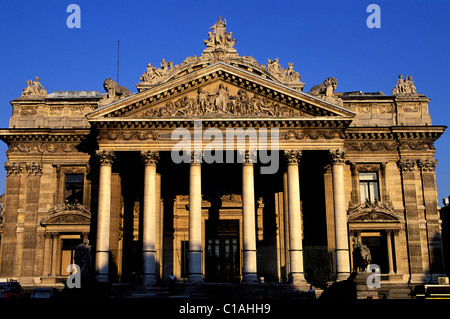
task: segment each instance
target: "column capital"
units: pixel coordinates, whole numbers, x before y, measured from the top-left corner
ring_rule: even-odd
[[[437,160],[435,159],[420,159],[417,161],[417,165],[419,169],[423,172],[434,172],[437,164]]]
[[[409,159],[401,159],[397,162],[398,168],[399,168],[401,172],[414,172],[416,163],[415,160]]]
[[[298,165],[300,161],[300,159],[302,155],[302,151],[300,150],[284,150],[284,157],[288,165]]]
[[[30,162],[32,163],[26,163],[26,169],[28,173],[28,175],[33,175],[40,176],[42,175],[42,171],[43,167],[42,163]]]
[[[116,157],[115,156],[114,151],[100,150],[96,150],[96,154],[95,154],[99,161],[100,165],[112,165],[112,164]]]
[[[204,157],[203,151],[197,150],[193,150],[195,151],[191,151],[190,156],[191,160],[191,164],[201,164],[203,161],[203,155]]]
[[[251,164],[251,165],[256,162],[257,154],[256,155],[256,150],[238,150],[238,162],[241,162],[245,164]]]
[[[332,164],[345,164],[345,158],[346,150],[343,148],[340,148],[336,149],[330,149],[329,152],[330,162],[331,160]]]
[[[147,150],[149,151],[141,151],[141,159],[145,165],[156,165],[158,162],[160,157],[159,156],[159,151]]]
[[[11,175],[15,176],[23,172],[23,163],[11,162],[6,162],[5,164],[4,162],[4,167],[7,172],[7,176],[11,176]]]

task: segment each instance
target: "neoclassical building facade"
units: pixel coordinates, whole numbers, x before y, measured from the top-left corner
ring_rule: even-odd
[[[148,64],[134,93],[110,79],[104,81],[105,94],[95,91],[46,91],[38,78],[29,81],[21,96],[11,101],[12,111],[9,128],[0,130],[0,138],[8,145],[5,202],[1,243],[0,277],[20,280],[23,285],[59,285],[68,277],[78,245],[90,246],[93,271],[98,281],[138,283],[150,286],[167,279],[171,273],[188,282],[286,282],[291,278],[296,285],[346,280],[357,266],[355,250],[362,243],[370,249],[371,263],[380,266],[382,285],[430,282],[444,275],[435,172],[434,143],[446,128],[432,124],[428,109],[429,98],[417,92],[411,77],[400,76],[391,93],[337,92],[337,79],[330,77],[306,92],[300,75],[291,63],[284,69],[277,58],[261,65],[252,57],[239,55],[233,47],[236,41],[226,29],[226,21],[220,18],[212,27],[202,55],[189,57],[179,64],[162,60],[159,68]]]

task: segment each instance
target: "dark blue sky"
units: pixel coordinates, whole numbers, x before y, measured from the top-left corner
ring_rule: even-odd
[[[450,93],[450,0],[420,1],[365,1],[359,0],[337,1],[253,1],[249,0],[229,1],[113,1],[77,1],[0,1],[0,71],[0,127],[8,127],[11,108],[9,101],[21,95],[26,80],[38,76],[48,92],[67,90],[97,90],[103,92],[102,83],[106,77],[117,78],[117,41],[120,40],[120,83],[136,93],[136,85],[148,62],[158,67],[162,58],[179,65],[186,57],[202,54],[209,27],[221,16],[227,20],[227,28],[237,40],[235,47],[240,55],[252,56],[265,65],[268,59],[278,58],[283,67],[292,62],[306,84],[305,92],[329,76],[335,76],[339,82],[337,91],[381,91],[389,95],[396,82],[398,74],[413,75],[418,92],[427,95],[431,100],[429,107],[433,123],[437,125],[449,125]],[[436,143],[437,177],[440,205],[443,197],[450,195],[450,148],[450,132],[446,132]],[[73,2],[81,7],[81,29],[70,29],[66,26],[67,6]],[[381,7],[381,29],[369,29],[366,24],[367,6],[373,2]],[[0,145],[0,162],[6,162],[6,145]],[[0,192],[4,191],[5,171],[0,169]]]

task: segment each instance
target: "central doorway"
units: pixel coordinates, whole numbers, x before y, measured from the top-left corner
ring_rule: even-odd
[[[206,251],[205,266],[206,270],[205,277],[206,281],[211,282],[240,282],[240,261],[239,228],[239,220],[222,220],[214,219],[212,220],[206,220],[205,226],[206,228]]]

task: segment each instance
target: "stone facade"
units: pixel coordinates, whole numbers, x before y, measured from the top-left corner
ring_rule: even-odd
[[[139,282],[149,286],[166,279],[172,273],[191,282],[212,281],[244,282],[292,280],[298,286],[317,281],[329,282],[346,280],[354,267],[352,242],[360,241],[372,250],[372,262],[380,265],[384,284],[424,283],[436,279],[444,273],[435,174],[434,143],[446,128],[431,124],[427,97],[418,93],[410,77],[400,77],[391,94],[336,91],[338,80],[329,78],[306,93],[300,75],[290,62],[285,69],[276,58],[263,65],[251,57],[239,55],[233,46],[236,41],[226,29],[226,21],[219,18],[205,42],[206,47],[201,56],[188,57],[179,65],[163,60],[159,69],[148,64],[134,94],[109,78],[104,83],[106,93],[91,91],[58,91],[48,94],[39,80],[29,81],[21,96],[11,102],[13,110],[9,128],[0,130],[0,138],[8,145],[6,169],[7,175],[1,246],[0,276],[19,280],[24,285],[59,285],[68,274],[67,266],[73,262],[74,247],[82,242],[91,246],[94,272],[100,282]],[[225,142],[203,137],[197,145],[196,134],[208,130],[222,136],[234,129],[255,133],[259,138],[270,129],[276,129],[277,135],[269,138],[279,168],[271,174],[263,174],[262,147],[255,147],[259,156],[252,157],[250,136],[225,149]],[[172,156],[180,141],[172,137],[176,129],[191,135],[192,151],[187,162],[175,164]],[[212,147],[233,158],[233,163],[209,162],[204,153]]]

